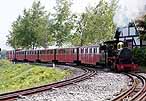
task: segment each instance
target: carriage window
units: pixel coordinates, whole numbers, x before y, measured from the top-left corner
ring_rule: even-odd
[[[85,51],[85,53],[88,53],[88,48],[86,48]]]
[[[43,50],[40,51],[41,54],[45,54],[45,51]]]
[[[73,55],[75,52],[75,50],[73,48],[72,51]]]
[[[44,54],[46,54],[46,50],[44,50]]]
[[[94,48],[94,53],[97,53],[97,48]]]
[[[92,49],[91,47],[89,53],[92,53]]]
[[[49,54],[50,54],[50,50],[47,50],[46,53]]]
[[[48,49],[47,54],[50,54],[50,50],[49,51]]]
[[[84,49],[85,48],[81,49],[81,53],[84,53]]]
[[[56,48],[56,54],[60,53],[59,52]]]
[[[50,50],[50,53],[53,54],[53,50]]]
[[[40,50],[38,50],[38,54],[40,54]]]
[[[64,49],[63,48],[62,53],[66,53],[66,51],[68,50]]]
[[[61,54],[65,53],[65,50],[63,49],[61,49],[57,51],[59,52],[57,53]]]
[[[47,54],[53,54],[53,50],[49,50],[48,49]]]
[[[37,51],[33,51],[35,52],[36,55],[37,53]]]
[[[65,49],[64,48],[63,53],[67,54],[69,52],[67,51],[69,50]]]
[[[39,50],[39,54],[41,54],[41,50]]]
[[[60,53],[59,52],[59,50],[56,50],[56,54]]]
[[[72,52],[74,54],[78,53],[77,52],[77,49],[73,49]]]

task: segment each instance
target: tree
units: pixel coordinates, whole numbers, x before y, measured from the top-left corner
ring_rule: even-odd
[[[140,33],[140,37],[141,39],[146,41],[146,13],[145,15],[139,18],[135,21],[136,23],[137,29],[138,27],[138,32]]]
[[[109,3],[103,0],[101,0],[97,6],[95,7],[89,7],[87,8],[85,13],[82,14],[79,21],[78,22],[77,32],[73,35],[75,35],[74,38],[80,38],[80,44],[81,46],[84,45],[96,44],[104,41],[109,40],[113,38],[113,34],[115,30],[114,22],[113,21],[113,17],[115,13],[116,6],[116,2],[117,1],[113,0]]]
[[[56,0],[56,4],[57,4],[55,8],[56,12],[54,15],[53,23],[52,28],[52,32],[54,36],[54,39],[56,43],[57,44],[55,45],[60,47],[64,45],[62,44],[69,42],[68,40],[71,33],[72,28],[73,30],[74,23],[74,19],[73,21],[74,15],[71,15],[70,12],[70,7],[71,3],[67,0]]]
[[[14,48],[34,48],[32,49],[39,47],[47,47],[48,43],[52,38],[52,36],[49,31],[49,23],[48,18],[49,16],[44,9],[44,6],[41,6],[41,4],[39,0],[38,2],[34,2],[31,8],[27,10],[25,9],[22,16],[19,16],[16,21],[13,22],[12,26],[12,30],[10,31],[10,35],[8,37],[8,41],[7,39],[8,44]]]

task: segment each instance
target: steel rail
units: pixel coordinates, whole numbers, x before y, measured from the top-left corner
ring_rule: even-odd
[[[129,73],[131,74],[125,74],[127,75],[131,78],[133,82],[132,87],[129,87],[131,88],[127,90],[119,95],[114,99],[111,101],[124,101],[124,99],[129,97],[128,101],[145,101],[146,96],[145,98],[146,92],[146,81],[145,77],[142,76],[137,74]],[[128,96],[133,93],[138,85],[137,81],[136,83],[136,78],[135,80],[133,76],[137,77],[137,78],[140,82],[141,80],[142,86],[140,89],[134,96],[130,97]]]
[[[73,78],[66,80],[61,81],[54,83],[41,86],[37,87],[30,88],[28,89],[20,90],[12,92],[1,94],[0,95],[0,101],[12,99],[19,97],[21,94],[22,96],[29,95],[35,93],[41,92],[43,91],[52,89],[65,86],[71,84],[73,84],[77,82],[82,81],[86,79],[88,79],[96,74],[96,71],[93,69],[85,68],[83,69],[85,72],[83,74]]]
[[[133,92],[137,85],[136,81],[132,76],[131,74],[124,74],[127,75],[130,79],[131,77],[132,82],[133,82],[131,87],[127,90],[122,93],[112,100],[113,101],[121,101],[125,98],[131,93]]]
[[[133,101],[140,101],[145,97],[146,89],[146,81],[145,77],[144,77],[140,75],[137,75],[133,74],[136,76],[140,79],[143,85],[143,86],[140,91],[133,96],[130,100]]]

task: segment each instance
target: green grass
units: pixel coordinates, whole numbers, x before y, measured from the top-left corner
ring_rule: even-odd
[[[67,70],[62,70],[55,68],[47,68],[43,66],[39,66],[26,64],[13,64],[10,62],[6,60],[0,60],[0,93],[2,93],[24,89],[37,86],[46,84],[58,81],[62,79],[71,74],[71,71]]]

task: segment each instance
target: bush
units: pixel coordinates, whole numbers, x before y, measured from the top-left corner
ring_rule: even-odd
[[[141,47],[143,48],[134,48],[133,51],[134,58],[138,63],[139,64],[143,66],[146,66],[146,47]]]

